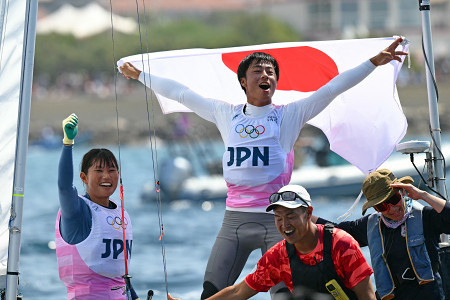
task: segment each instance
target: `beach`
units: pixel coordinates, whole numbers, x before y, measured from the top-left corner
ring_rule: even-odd
[[[215,126],[199,117],[194,113],[175,113],[164,115],[161,110],[158,102],[148,89],[146,93],[140,84],[134,83],[127,88],[122,90],[116,95],[112,92],[106,96],[88,95],[80,92],[60,93],[50,93],[45,97],[33,97],[32,101],[30,121],[30,142],[40,139],[44,128],[62,137],[61,121],[72,113],[76,113],[79,118],[80,133],[89,134],[90,141],[97,144],[116,144],[119,136],[121,144],[149,143],[150,137],[149,132],[163,140],[170,140],[182,138],[188,136],[198,139],[220,139],[219,132]],[[422,135],[428,133],[429,115],[426,84],[399,86],[398,90],[402,108],[408,121],[408,128],[407,135]],[[450,82],[440,83],[438,82],[440,125],[444,133],[450,129]],[[301,135],[313,135],[318,131],[307,125],[302,131]]]

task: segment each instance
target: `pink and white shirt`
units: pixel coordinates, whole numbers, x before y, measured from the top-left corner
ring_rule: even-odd
[[[276,192],[283,186],[288,184],[292,174],[294,158],[293,151],[287,152],[282,149],[280,142],[280,125],[282,117],[282,107],[276,105],[267,113],[262,116],[255,118],[245,115],[243,111],[245,105],[238,105],[235,109],[235,114],[232,120],[225,152],[223,156],[223,172],[228,188],[226,204],[229,209],[263,207],[267,206],[270,194]]]
[[[123,235],[122,226],[125,226],[126,245],[129,261],[132,244],[132,228],[129,216],[125,211],[123,225],[121,219],[122,213],[119,205],[114,209],[105,208],[82,196],[78,196],[87,203],[91,211],[92,217],[92,226],[91,231],[88,237],[80,243],[72,245],[65,242],[60,232],[60,210],[58,213],[55,230],[56,253],[57,257],[60,278],[67,287],[67,299],[78,299],[88,300],[101,299],[122,300],[126,300],[125,289],[125,283],[122,277],[125,273]]]

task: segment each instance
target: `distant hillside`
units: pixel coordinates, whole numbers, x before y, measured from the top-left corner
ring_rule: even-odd
[[[264,1],[258,0],[222,0],[220,1],[214,0],[147,0],[145,9],[147,12],[159,12],[164,11],[165,13],[176,12],[183,13],[221,11],[231,11],[255,9],[264,5]],[[41,11],[50,12],[57,9],[64,4],[69,4],[75,6],[80,7],[92,2],[97,2],[106,8],[110,8],[110,0],[41,0],[39,3],[39,8]],[[111,1],[114,12],[125,15],[136,14],[136,1],[113,0]],[[279,2],[281,3],[288,2],[288,0],[271,0],[269,4],[273,5]],[[145,10],[143,9],[142,1],[138,1],[141,11]]]

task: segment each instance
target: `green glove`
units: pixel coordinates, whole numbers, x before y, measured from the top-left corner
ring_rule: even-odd
[[[63,128],[64,135],[63,144],[66,145],[73,145],[74,143],[74,139],[77,134],[78,128],[78,118],[75,114],[71,114],[70,116],[63,120],[62,124]]]

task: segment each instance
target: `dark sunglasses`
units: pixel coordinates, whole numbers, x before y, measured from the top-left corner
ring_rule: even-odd
[[[393,195],[393,196],[386,200],[374,206],[374,209],[379,212],[383,212],[388,210],[390,205],[397,205],[397,204],[402,198],[402,197],[399,192],[398,192]]]
[[[271,204],[275,203],[281,200],[284,201],[294,201],[297,199],[301,200],[303,202],[309,207],[309,205],[306,200],[305,200],[299,196],[298,195],[297,193],[289,191],[283,191],[285,192],[277,193],[273,193],[269,198],[270,205]]]

